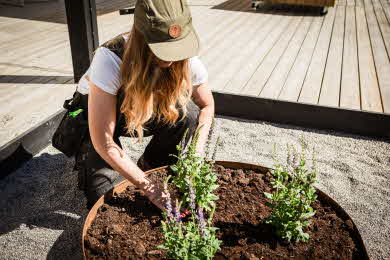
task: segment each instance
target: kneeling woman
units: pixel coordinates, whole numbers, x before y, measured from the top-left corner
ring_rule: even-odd
[[[197,146],[198,153],[202,155],[214,113],[214,103],[211,91],[207,85],[207,72],[197,56],[199,49],[199,40],[191,22],[191,16],[187,3],[183,0],[174,1],[168,0],[137,0],[134,18],[134,25],[130,33],[121,35],[109,41],[97,49],[90,67],[79,83],[78,90],[84,109],[88,110],[88,121],[90,138],[85,138],[76,156],[75,170],[79,171],[79,187],[84,190],[90,209],[98,198],[120,181],[125,178],[140,188],[155,205],[162,209],[165,196],[161,184],[151,182],[145,177],[144,170],[174,163],[174,158],[170,154],[177,154],[176,147],[188,128],[192,133],[198,126],[202,125]],[[119,136],[153,136],[144,153],[136,164],[122,151]]]

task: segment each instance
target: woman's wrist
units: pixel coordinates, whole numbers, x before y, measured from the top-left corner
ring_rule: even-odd
[[[151,181],[144,177],[144,178],[140,180],[136,183],[135,182],[135,186],[141,190],[147,191],[145,190],[150,190],[152,185]]]

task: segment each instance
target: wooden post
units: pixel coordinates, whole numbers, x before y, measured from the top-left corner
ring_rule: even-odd
[[[95,0],[65,0],[65,3],[67,19],[69,35],[71,47],[74,76],[76,84],[88,68],[93,58],[93,52],[99,45],[97,24],[96,7]]]

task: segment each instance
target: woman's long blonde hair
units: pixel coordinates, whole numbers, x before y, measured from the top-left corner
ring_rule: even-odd
[[[133,27],[126,44],[121,67],[121,76],[123,96],[123,102],[119,111],[125,115],[127,130],[128,133],[133,136],[137,134],[139,138],[143,138],[143,128],[146,122],[152,119],[171,125],[175,123],[179,118],[179,110],[182,110],[184,118],[187,112],[186,106],[192,95],[192,86],[190,77],[188,60],[173,62],[171,66],[167,68],[160,68],[155,64],[156,58],[148,46],[142,34]]]

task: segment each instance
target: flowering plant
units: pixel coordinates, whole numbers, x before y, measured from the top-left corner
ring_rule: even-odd
[[[162,227],[165,240],[164,244],[160,245],[159,248],[165,249],[169,258],[186,260],[189,259],[211,259],[220,247],[221,241],[217,239],[215,235],[217,228],[211,226],[211,222],[213,217],[213,210],[206,222],[203,212],[203,208],[200,206],[196,207],[195,202],[195,195],[191,181],[189,193],[190,195],[190,219],[186,222],[182,221],[182,216],[180,212],[181,208],[181,203],[176,202],[174,209],[172,209],[172,203],[169,193],[167,189],[168,177],[165,184],[165,192],[168,196],[166,202],[166,210],[164,213],[164,217],[165,221],[162,221]]]
[[[209,212],[216,206],[214,201],[220,199],[212,193],[219,187],[216,183],[217,177],[211,168],[211,163],[206,161],[204,158],[196,154],[196,144],[198,140],[200,127],[195,133],[191,142],[186,149],[184,145],[185,136],[182,141],[177,147],[179,153],[177,157],[178,159],[177,163],[171,166],[171,169],[174,173],[173,183],[176,185],[183,194],[183,199],[187,204],[190,202],[189,193],[189,187],[191,181],[192,183],[195,195],[195,203],[199,205]]]
[[[290,149],[288,145],[288,153],[286,165],[276,164],[271,172],[273,174],[273,178],[271,182],[275,190],[272,194],[265,192],[265,196],[271,201],[267,204],[272,210],[271,216],[264,221],[271,224],[275,227],[277,234],[281,237],[290,241],[308,241],[309,235],[303,231],[303,228],[309,226],[310,222],[306,220],[316,214],[311,205],[316,199],[314,184],[316,180],[317,171],[315,163],[314,152],[313,153],[313,164],[311,169],[307,169],[304,146],[300,155],[297,152],[295,148]]]
[[[164,219],[162,226],[165,242],[158,247],[166,250],[168,257],[176,259],[211,259],[220,247],[221,241],[216,238],[216,232],[217,228],[211,226],[213,217],[215,210],[215,201],[219,198],[212,193],[219,186],[216,184],[217,176],[211,169],[211,164],[205,161],[205,159],[196,155],[196,145],[199,134],[199,128],[186,150],[183,140],[177,147],[179,153],[177,163],[170,167],[175,174],[172,182],[179,190],[183,195],[180,203],[177,201],[172,209],[172,203],[168,189],[168,182],[171,176],[167,178],[164,184],[165,192],[167,195],[166,206],[166,210],[163,214]],[[181,208],[183,202],[190,213],[188,219],[182,219]],[[204,214],[207,213],[208,217],[206,220]]]

